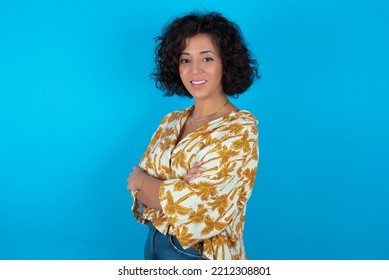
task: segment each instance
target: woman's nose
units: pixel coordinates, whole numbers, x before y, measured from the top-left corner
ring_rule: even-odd
[[[198,73],[202,71],[203,70],[202,67],[201,63],[196,61],[193,61],[191,67],[192,65],[191,69],[192,73]]]

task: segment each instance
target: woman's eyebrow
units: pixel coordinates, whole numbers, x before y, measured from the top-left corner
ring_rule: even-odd
[[[209,53],[215,54],[216,53],[210,50],[204,50],[206,51],[201,51],[200,54]]]
[[[215,52],[210,50],[203,50],[205,51],[201,51],[200,54],[210,53],[215,54]],[[181,55],[190,55],[190,53],[185,52],[181,52]]]

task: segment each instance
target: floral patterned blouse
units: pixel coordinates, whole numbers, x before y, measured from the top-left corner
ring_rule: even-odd
[[[227,259],[247,259],[243,241],[243,233],[246,208],[246,204],[251,194],[258,165],[258,137],[257,120],[250,112],[243,110],[230,113],[203,125],[177,143],[181,129],[194,107],[192,106],[187,109],[173,112],[165,116],[154,134],[148,147],[141,160],[140,165],[148,174],[162,180],[159,196],[162,210],[152,209],[141,203],[133,196],[134,202],[132,208],[135,218],[141,223],[146,224],[149,219],[162,234],[174,234],[185,249],[199,242],[203,241],[203,253],[207,258],[216,260]],[[183,178],[194,164],[201,161],[204,170],[199,178],[186,182]]]

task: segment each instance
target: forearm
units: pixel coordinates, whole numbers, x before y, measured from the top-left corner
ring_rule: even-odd
[[[145,172],[142,179],[142,183],[139,190],[137,194],[137,199],[142,203],[146,205],[151,208],[157,209],[158,210],[162,210],[161,204],[160,203],[159,194],[160,186],[163,181],[156,178],[148,175]]]
[[[163,181],[156,178],[152,176],[147,175],[147,173],[143,173],[140,179],[139,191],[138,191],[136,196],[139,201],[147,206],[159,210],[163,210],[160,202],[159,193],[161,184]],[[203,169],[201,168],[202,162],[198,162],[188,171],[188,174],[183,178],[187,182],[200,176]]]

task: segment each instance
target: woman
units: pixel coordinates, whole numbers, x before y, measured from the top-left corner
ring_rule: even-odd
[[[256,61],[251,58],[237,26],[218,13],[201,14],[193,13],[176,19],[164,29],[162,36],[157,38],[156,59],[157,68],[153,75],[156,79],[156,85],[166,92],[167,96],[177,95],[193,97],[194,105],[186,109],[173,112],[163,118],[138,166],[134,166],[127,181],[134,201],[132,210],[136,219],[149,227],[149,234],[145,246],[145,259],[247,259],[243,243],[243,233],[246,205],[252,190],[258,162],[257,121],[250,112],[238,109],[228,100],[227,96],[236,96],[244,92],[258,75]]]

